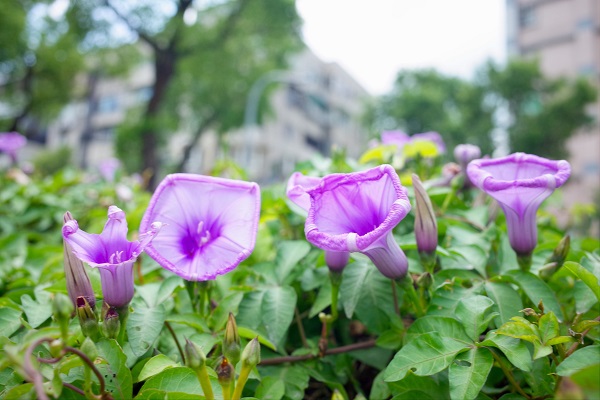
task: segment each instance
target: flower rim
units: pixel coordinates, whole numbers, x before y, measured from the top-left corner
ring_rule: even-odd
[[[467,173],[472,182],[477,186],[486,191],[495,192],[515,187],[538,188],[547,188],[550,186],[557,188],[563,185],[569,177],[571,172],[570,164],[565,160],[551,160],[534,155],[518,152],[508,156],[492,159],[477,159],[470,162],[467,168]],[[553,174],[545,174],[532,178],[525,178],[510,180],[502,180],[496,178],[489,172],[482,169],[488,166],[502,165],[506,163],[523,164],[534,164],[543,166],[555,170]]]
[[[379,239],[386,236],[410,211],[411,207],[406,188],[403,187],[395,170],[391,165],[385,164],[368,170],[347,174],[340,173],[328,175],[314,188],[307,191],[310,195],[311,205],[305,225],[305,236],[312,243],[328,250],[357,252],[364,251]],[[387,214],[386,218],[373,230],[363,235],[359,235],[355,232],[332,234],[321,232],[315,222],[314,195],[319,195],[327,191],[331,191],[339,186],[358,180],[363,181],[373,181],[381,179],[384,175],[388,175],[392,181],[396,194],[399,198],[395,200]],[[330,181],[338,181],[332,185]]]

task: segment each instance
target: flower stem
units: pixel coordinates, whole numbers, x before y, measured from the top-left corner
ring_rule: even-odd
[[[414,309],[416,317],[421,317],[425,315],[425,308],[422,300],[417,293],[414,287],[412,278],[409,273],[405,278],[396,282],[403,288],[405,293],[408,297]]]
[[[329,274],[332,287],[331,298],[331,315],[332,317],[330,322],[337,320],[338,316],[338,304],[339,290],[341,285],[342,279],[342,273],[330,270]]]
[[[240,400],[241,398],[242,392],[245,385],[248,379],[251,369],[246,365],[242,364],[242,366],[239,377],[238,378],[233,395],[232,400]]]
[[[166,327],[169,331],[174,340],[181,357],[182,362],[185,366],[185,357],[184,352],[180,344],[175,332],[172,327],[168,321],[165,321],[165,325]]]
[[[214,395],[212,389],[212,387],[207,370],[206,366],[205,364],[196,370],[198,379],[203,390],[204,396],[206,400],[214,400]]]
[[[532,257],[531,252],[530,254],[524,255],[517,255],[517,259],[520,269],[525,272],[529,272],[530,269],[532,264]]]
[[[505,366],[501,359],[493,350],[489,349],[493,357],[502,370],[509,381],[512,387],[521,395],[527,399],[530,399],[531,397],[525,393],[513,376],[511,371]]]
[[[125,343],[126,326],[128,317],[129,315],[129,306],[127,305],[123,307],[122,307],[117,310],[119,317],[120,326],[119,331],[117,338],[117,341],[121,347],[123,347]]]

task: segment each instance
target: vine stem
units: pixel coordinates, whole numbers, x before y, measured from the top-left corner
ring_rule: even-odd
[[[103,397],[105,394],[105,382],[103,377],[99,370],[95,366],[92,360],[90,360],[86,354],[75,348],[69,346],[65,346],[65,351],[73,353],[80,357],[84,362],[92,371],[98,379],[100,386],[100,392]]]
[[[339,354],[363,349],[371,348],[376,345],[376,339],[372,339],[367,341],[355,343],[350,345],[342,346],[336,348],[328,349],[323,353],[323,356]],[[318,355],[310,354],[306,354],[307,355],[277,357],[263,360],[261,361],[260,366],[271,365],[275,365],[288,362],[293,362],[304,361],[320,357]]]
[[[168,321],[165,321],[165,325],[167,329],[168,329],[174,340],[177,348],[180,354],[181,359],[183,364],[185,365],[185,361],[186,363],[184,352],[176,335],[171,325]]]
[[[38,399],[43,400],[47,400],[49,399],[43,387],[43,381],[41,373],[34,368],[31,361],[31,358],[36,347],[44,343],[50,343],[55,339],[47,338],[41,338],[33,343],[26,349],[24,357],[23,368],[26,373],[31,380],[34,386]]]
[[[523,391],[519,384],[514,378],[511,371],[505,366],[501,359],[494,351],[490,349],[491,354],[500,367],[511,384],[516,391],[521,395],[527,399],[532,398],[528,394]]]
[[[295,315],[295,319],[302,342],[304,348],[308,348],[309,347],[303,325],[302,324],[302,320],[299,313],[297,306],[294,311]]]

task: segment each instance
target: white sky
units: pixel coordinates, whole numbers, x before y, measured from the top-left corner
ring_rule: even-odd
[[[477,68],[490,58],[503,62],[506,55],[505,0],[297,0],[297,8],[304,21],[303,33],[305,41],[318,57],[327,62],[337,62],[372,94],[379,95],[391,90],[397,72],[403,69],[434,68],[444,73],[470,79]]]

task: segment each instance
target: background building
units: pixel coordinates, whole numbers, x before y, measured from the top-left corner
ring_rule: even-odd
[[[254,85],[255,98],[249,100],[245,126],[220,138],[215,132],[208,131],[203,134],[196,147],[192,151],[186,168],[186,172],[207,173],[212,169],[219,158],[228,157],[247,169],[251,178],[262,182],[282,179],[291,173],[297,161],[309,159],[316,152],[327,155],[332,147],[344,148],[350,156],[357,156],[365,149],[366,135],[359,122],[368,93],[337,64],[323,62],[307,49],[292,58],[289,70],[269,73]],[[125,121],[128,110],[141,104],[149,98],[154,77],[150,64],[142,64],[133,71],[128,79],[86,77],[89,94],[84,101],[67,106],[57,121],[48,131],[48,147],[67,145],[77,150],[74,161],[83,167],[94,167],[107,158],[114,156],[114,136],[117,127]],[[189,137],[190,132],[175,132],[170,135],[167,164],[178,159]],[[258,127],[256,106],[265,93],[266,88],[276,89],[269,92],[271,112],[263,118],[263,123]]]
[[[539,59],[542,72],[551,77],[586,77],[600,89],[600,0],[507,0],[507,22],[508,50],[510,55],[517,55],[525,57],[534,57]],[[565,190],[565,199],[569,205],[576,203],[590,203],[599,199],[600,188],[600,101],[589,107],[588,113],[595,119],[593,126],[572,136],[567,143],[573,173]]]

